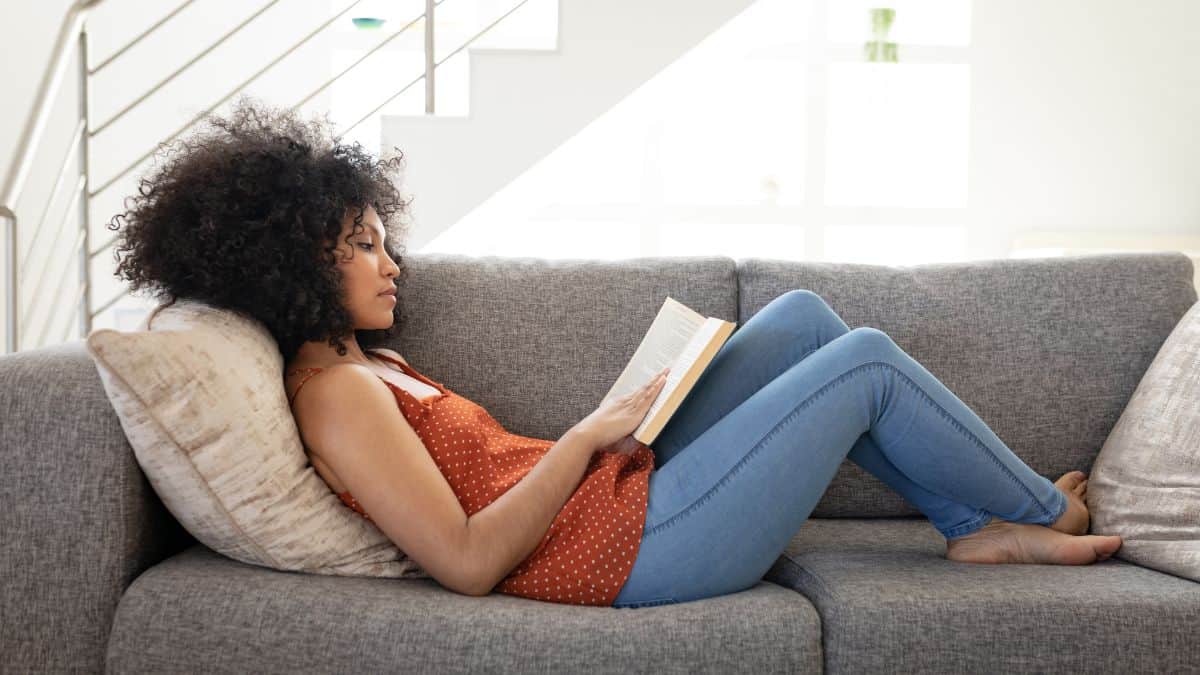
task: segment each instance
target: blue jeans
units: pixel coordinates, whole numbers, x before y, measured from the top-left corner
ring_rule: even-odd
[[[685,401],[651,446],[657,464],[649,479],[648,509],[638,557],[613,607],[636,607],[676,603],[742,591],[758,583],[806,520],[846,456],[917,507],[948,540],[981,529],[994,516],[1006,521],[1050,525],[1064,513],[1068,501],[1052,482],[1025,465],[970,408],[885,333],[869,326],[851,330],[820,296],[808,290],[792,290],[775,299],[736,330],[703,373]]]

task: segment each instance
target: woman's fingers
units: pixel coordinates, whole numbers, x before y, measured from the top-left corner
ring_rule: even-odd
[[[624,398],[627,402],[641,404],[653,393],[657,396],[657,393],[665,383],[667,370],[663,370],[645,383],[638,389],[626,394]]]
[[[645,401],[652,401],[665,383],[665,374],[660,374],[647,384],[643,393]]]

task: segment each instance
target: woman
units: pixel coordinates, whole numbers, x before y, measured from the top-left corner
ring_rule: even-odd
[[[1119,537],[1087,535],[1086,476],[1073,470],[1052,483],[1026,466],[969,407],[881,331],[866,327],[851,330],[818,295],[804,289],[784,293],[736,329],[651,448],[631,438],[663,384],[663,373],[629,396],[607,400],[556,441],[512,435],[478,405],[419,373],[397,353],[375,348],[392,339],[403,320],[397,296],[403,277],[400,218],[409,212],[392,181],[400,160],[376,161],[360,147],[328,138],[326,125],[241,100],[228,119],[214,117],[142,185],[125,219],[118,276],[169,298],[188,297],[253,316],[274,334],[286,361],[285,386],[313,467],[345,504],[373,523],[446,588],[476,596],[496,591],[556,602],[626,607],[673,603],[735,592],[757,584],[807,517],[846,456],[917,506],[947,540],[947,559],[975,563],[1085,564],[1108,558],[1122,545]]]

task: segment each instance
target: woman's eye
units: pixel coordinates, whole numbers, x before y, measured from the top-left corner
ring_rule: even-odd
[[[373,244],[364,244],[360,243],[360,246],[364,246],[368,248],[364,249],[369,251],[373,250],[374,246]]]

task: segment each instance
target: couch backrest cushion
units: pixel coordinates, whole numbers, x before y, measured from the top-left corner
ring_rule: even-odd
[[[408,273],[400,293],[406,317],[397,340],[389,344],[420,372],[481,405],[509,431],[536,438],[555,439],[596,409],[631,357],[667,295],[706,315],[732,321],[737,315],[735,261],[725,257],[647,257],[612,261],[482,256],[418,252],[405,257]]]
[[[1140,379],[1174,326],[1197,298],[1191,259],[1177,251],[942,263],[906,267],[748,259],[738,263],[740,325],[780,293],[798,287],[818,293],[850,327],[871,326],[884,331],[971,407],[1030,468],[1052,479],[1074,468],[1087,472]],[[816,517],[914,515],[920,513],[874,477],[846,459],[812,514]]]

